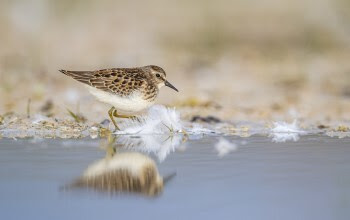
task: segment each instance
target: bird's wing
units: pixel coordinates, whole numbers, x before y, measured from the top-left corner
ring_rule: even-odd
[[[73,78],[78,81],[93,87],[107,92],[114,93],[125,96],[130,95],[134,91],[143,86],[145,82],[140,74],[133,69],[114,68],[112,69],[106,69],[95,71],[77,71],[59,70],[64,74]]]

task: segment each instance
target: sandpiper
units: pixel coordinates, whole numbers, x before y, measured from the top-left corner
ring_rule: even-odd
[[[118,114],[118,111],[129,114],[137,113],[149,107],[154,103],[156,98],[159,93],[159,89],[164,86],[168,86],[178,92],[178,90],[170,83],[166,79],[166,74],[163,68],[153,65],[134,68],[119,68],[105,69],[94,71],[80,71],[58,70],[62,73],[73,78],[78,81],[86,84],[91,94],[95,96],[100,101],[112,105],[111,109],[108,112],[110,118],[114,125],[116,130],[120,130],[114,118],[114,117],[121,118],[133,118],[136,116],[131,116]]]

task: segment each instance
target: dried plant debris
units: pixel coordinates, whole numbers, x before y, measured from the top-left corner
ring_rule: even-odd
[[[273,135],[275,142],[291,140],[298,141],[301,131],[310,132],[321,132],[327,135],[334,135],[342,133],[341,136],[350,136],[350,130],[349,123],[338,123],[328,121],[322,122],[321,120],[316,123],[303,119],[303,126],[299,126],[296,122],[290,124],[283,122],[277,122],[273,124],[263,121],[254,122],[250,121],[239,121],[225,120],[220,117],[204,113],[198,114],[197,110],[193,111],[192,117],[187,115],[192,113],[187,107],[186,112],[187,116],[182,117],[183,108],[169,108],[158,105],[153,105],[148,111],[137,118],[137,120],[127,119],[119,120],[122,130],[115,133],[117,135],[144,134],[171,135],[175,134],[192,135],[210,135],[214,134],[219,135],[234,135],[244,137],[249,137],[254,134],[258,134]],[[89,121],[82,115],[67,109],[70,117],[63,118],[62,116],[52,117],[50,112],[56,115],[53,109],[53,103],[46,101],[46,103],[38,109],[40,111],[31,111],[31,117],[28,119],[26,114],[18,114],[10,112],[0,115],[0,134],[4,137],[39,137],[52,138],[56,137],[65,138],[83,138],[81,137],[102,138],[107,137],[112,133],[109,119],[97,122],[93,120]],[[298,117],[293,112],[292,117]],[[186,118],[189,120],[182,120]]]
[[[52,117],[54,115],[53,113],[54,105],[52,100],[48,100],[40,107],[40,111],[48,117]]]
[[[208,116],[204,117],[196,115],[197,116],[193,116],[191,120],[191,122],[197,122],[212,123],[221,123],[221,120],[218,118],[214,116]]]
[[[11,114],[6,117],[2,124],[0,128],[0,133],[5,137],[40,137],[53,138],[57,137],[66,138],[78,138],[83,137],[89,134],[86,132],[89,125],[85,124],[80,124],[74,121],[69,120],[49,118],[43,115],[36,114],[32,118],[22,117],[15,114]]]
[[[341,132],[346,132],[350,131],[349,127],[344,125],[340,125],[335,129],[334,130],[334,131]]]
[[[27,111],[27,118],[30,118],[31,108],[31,99],[28,99],[27,104],[26,113]]]
[[[73,119],[78,123],[82,123],[86,122],[87,119],[81,114],[79,113],[75,113],[68,109],[67,110],[68,112]]]
[[[325,125],[321,124],[322,125],[318,125],[317,128],[320,129],[326,129],[330,127],[330,126]]]

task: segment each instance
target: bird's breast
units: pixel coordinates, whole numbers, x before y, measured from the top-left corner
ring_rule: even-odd
[[[114,94],[107,92],[91,87],[89,87],[89,89],[90,93],[96,97],[99,101],[109,104],[113,106],[118,110],[123,112],[130,113],[139,112],[149,107],[154,103],[155,99],[145,99],[143,94],[137,91],[134,92],[128,96],[121,96],[117,94]]]

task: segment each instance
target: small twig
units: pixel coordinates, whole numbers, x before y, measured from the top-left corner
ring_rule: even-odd
[[[172,133],[174,133],[174,131],[173,127],[170,127],[168,126],[162,122],[163,125]]]
[[[168,140],[174,136],[169,135],[162,143],[164,143]]]
[[[87,120],[82,116],[78,114],[73,113],[72,111],[67,108],[68,113],[70,114],[77,123],[84,122]]]
[[[29,97],[27,104],[27,118],[30,118],[30,110],[31,100]]]

